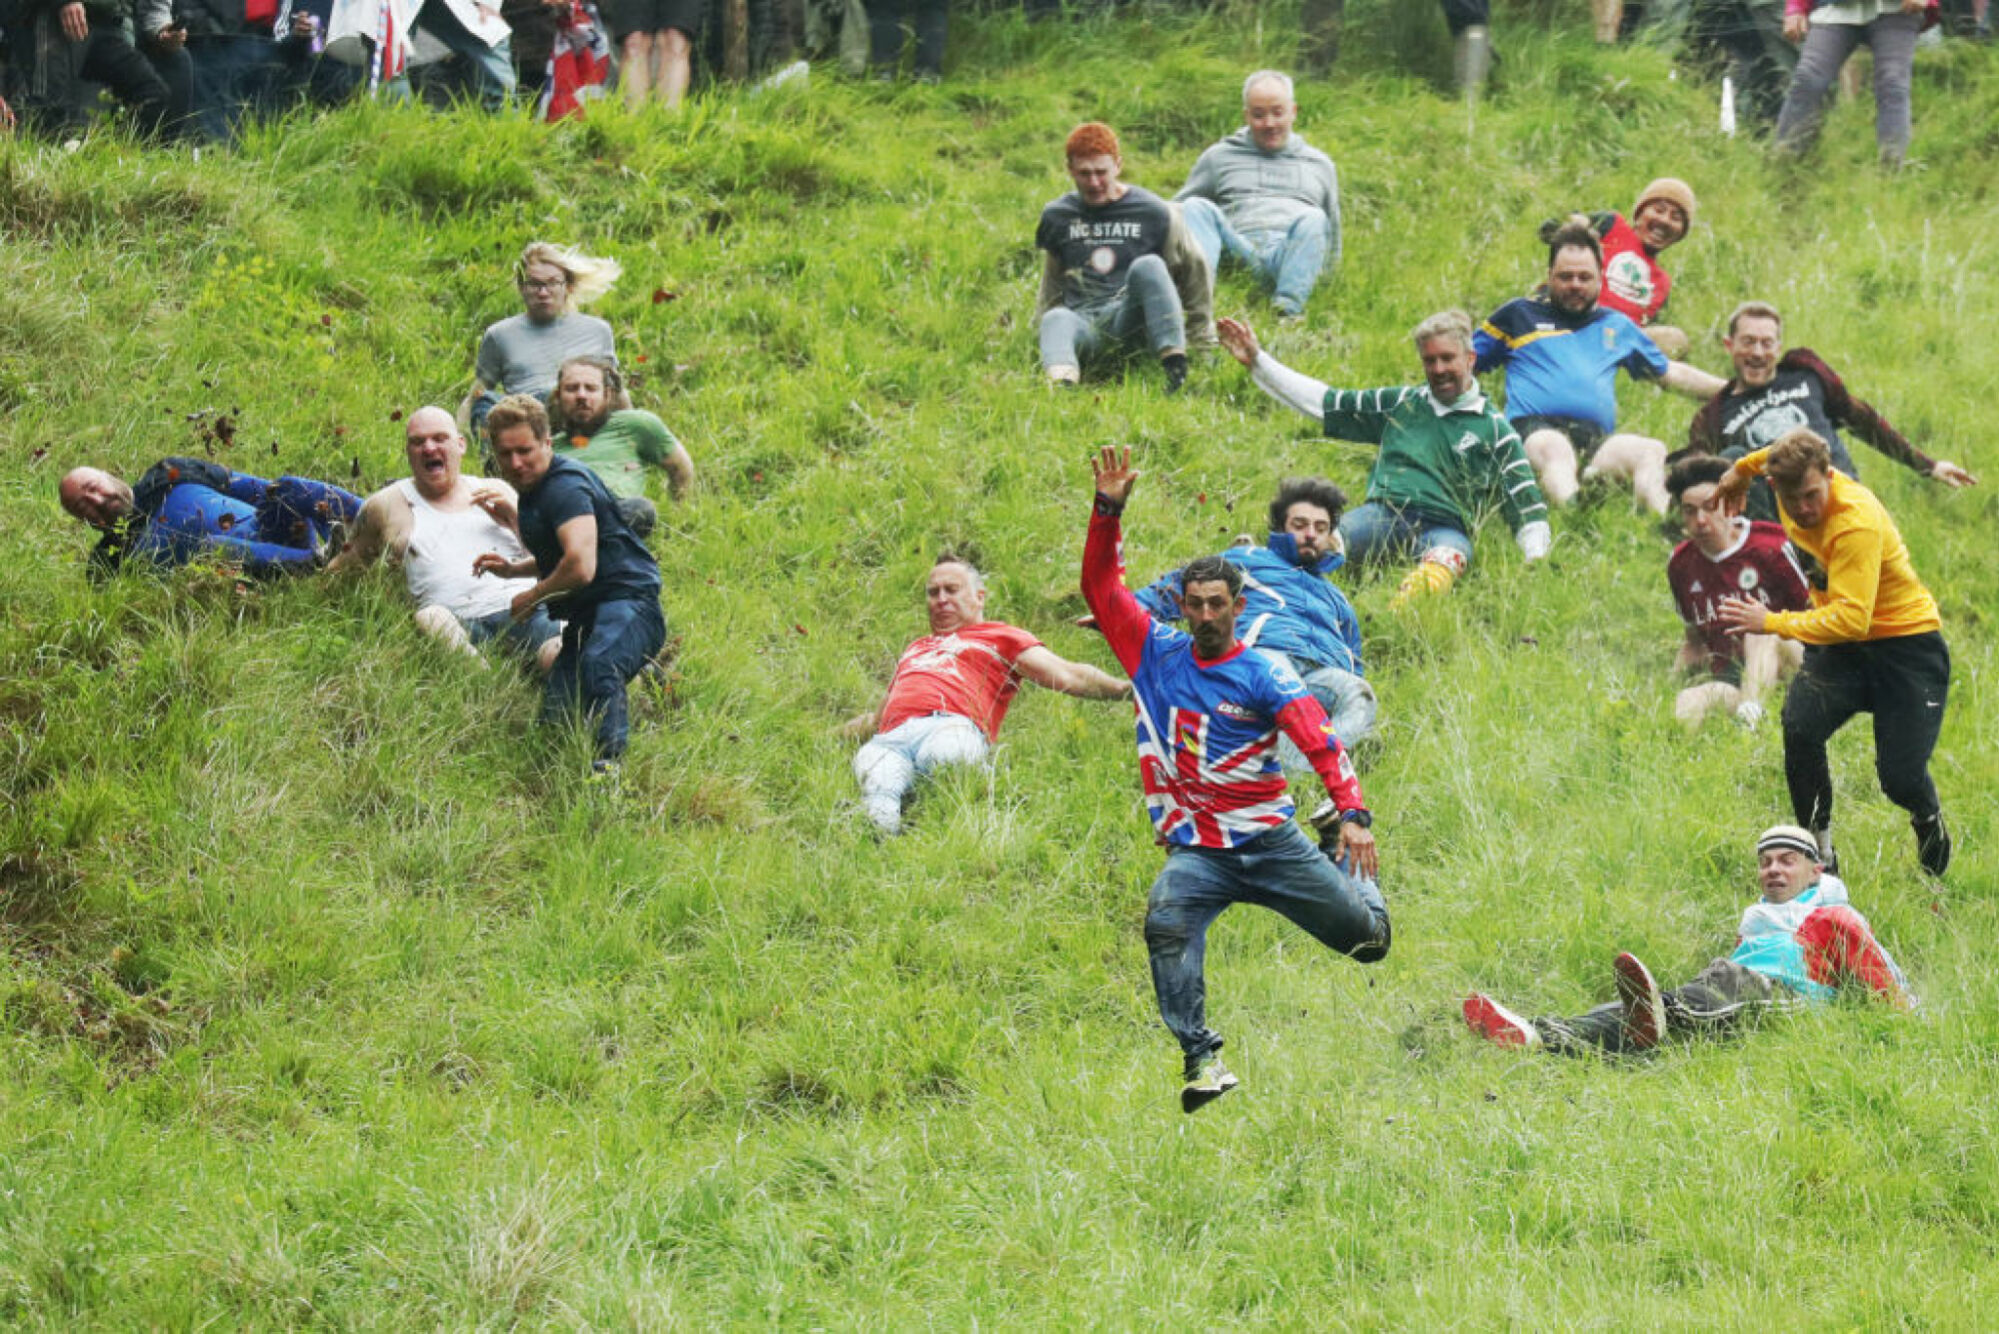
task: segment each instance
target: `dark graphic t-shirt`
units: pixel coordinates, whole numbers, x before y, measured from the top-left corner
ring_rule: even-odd
[[[1113,297],[1124,287],[1129,267],[1138,258],[1163,251],[1172,220],[1167,203],[1141,187],[1129,186],[1121,199],[1098,208],[1089,208],[1074,191],[1046,206],[1037,229],[1036,246],[1057,256],[1063,271],[1064,304],[1072,308],[1095,306]]]
[[[1732,461],[1769,445],[1793,429],[1806,426],[1828,442],[1834,466],[1851,477],[1858,477],[1857,469],[1828,412],[1825,382],[1811,370],[1779,370],[1768,385],[1753,390],[1725,391],[1720,401],[1720,456]]]

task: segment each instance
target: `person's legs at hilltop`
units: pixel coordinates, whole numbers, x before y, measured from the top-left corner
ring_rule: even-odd
[[[1862,29],[1853,25],[1812,24],[1800,49],[1798,62],[1779,113],[1775,136],[1776,148],[1785,153],[1802,155],[1814,146],[1822,126],[1827,104],[1838,80],[1840,70],[1865,37]]]
[[[1902,166],[1911,136],[1911,90],[1915,44],[1922,30],[1922,14],[1891,13],[1876,18],[1866,26],[1866,39],[1873,55],[1873,88],[1875,93],[1877,150],[1881,164],[1892,169]]]
[[[448,50],[464,60],[470,76],[472,88],[484,110],[491,112],[505,109],[518,85],[512,59],[510,38],[504,38],[491,47],[465,26],[442,0],[427,0],[418,11],[416,25]]]

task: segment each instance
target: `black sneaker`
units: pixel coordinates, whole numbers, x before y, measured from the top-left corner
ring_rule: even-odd
[[[1185,384],[1188,374],[1188,357],[1183,353],[1176,353],[1161,358],[1164,369],[1168,395],[1177,394]]]
[[[1916,837],[1919,862],[1926,873],[1939,878],[1945,874],[1951,860],[1953,845],[1941,810],[1926,819],[1913,819],[1911,825]]]

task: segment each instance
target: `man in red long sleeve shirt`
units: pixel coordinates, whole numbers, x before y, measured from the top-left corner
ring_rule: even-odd
[[[1240,644],[1233,629],[1244,604],[1240,569],[1215,556],[1199,558],[1182,571],[1181,607],[1186,629],[1153,620],[1126,588],[1121,572],[1119,515],[1136,479],[1128,452],[1106,447],[1095,461],[1096,496],[1083,563],[1083,589],[1095,621],[1133,681],[1140,774],[1150,812],[1169,858],[1149,893],[1145,932],[1160,1015],[1183,1047],[1186,1080],[1181,1096],[1183,1111],[1192,1112],[1238,1084],[1218,1058],[1223,1039],[1205,1024],[1204,952],[1207,928],[1232,903],[1249,902],[1280,912],[1328,946],[1365,964],[1384,957],[1390,945],[1389,915],[1377,883],[1378,859],[1368,811],[1355,772],[1320,705],[1293,671]],[[1314,848],[1297,827],[1275,746],[1280,729],[1297,744],[1325,784],[1330,799],[1313,820],[1335,842],[1330,856]]]

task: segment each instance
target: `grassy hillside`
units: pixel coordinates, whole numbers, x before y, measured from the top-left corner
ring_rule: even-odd
[[[1677,980],[1729,944],[1756,830],[1786,815],[1776,731],[1674,725],[1663,540],[1618,503],[1557,515],[1555,555],[1527,570],[1500,529],[1451,599],[1397,617],[1384,582],[1356,586],[1385,728],[1362,755],[1396,927],[1395,954],[1362,971],[1267,914],[1226,915],[1209,950],[1212,1012],[1245,1087],[1196,1119],[1177,1112],[1178,1050],[1156,1021],[1138,924],[1156,866],[1122,708],[1024,693],[993,774],[941,783],[893,845],[866,835],[835,724],[876,701],[896,652],[921,629],[920,578],[938,548],[968,551],[993,573],[992,610],[1103,666],[1102,641],[1071,626],[1092,446],[1134,442],[1146,473],[1127,519],[1133,571],[1149,573],[1255,526],[1276,476],[1323,470],[1359,493],[1368,451],[1317,439],[1221,362],[1169,401],[1154,371],[1051,396],[1032,371],[1033,217],[1062,188],[1060,136],[1092,116],[1125,132],[1128,180],[1167,189],[1231,122],[1241,74],[1292,57],[1289,6],[1029,28],[1011,16],[961,25],[945,86],[812,85],[558,127],[375,108],[286,124],[198,162],[99,137],[73,156],[0,144],[0,784],[0,1319],[17,1325],[591,1325],[1966,1326],[1991,1294],[1999,1194],[1999,986],[1982,955],[1995,935],[1995,492],[1989,350],[1998,334],[1992,55],[1961,47],[1923,55],[1911,170],[1875,173],[1866,106],[1841,108],[1813,165],[1788,171],[1711,132],[1713,96],[1654,50],[1592,50],[1572,5],[1512,9],[1504,89],[1476,118],[1403,68],[1416,8],[1360,3],[1340,77],[1301,87],[1302,129],[1340,163],[1348,259],[1293,330],[1232,275],[1219,306],[1248,313],[1280,357],[1338,384],[1396,383],[1415,373],[1405,331],[1444,304],[1489,310],[1535,277],[1534,221],[1570,206],[1622,206],[1655,174],[1691,179],[1703,211],[1673,259],[1676,315],[1720,370],[1710,334],[1739,298],[1760,295],[1917,442],[1987,478],[1953,496],[1856,450],[1942,603],[1957,674],[1936,770],[1961,846],[1946,892],[1921,881],[1903,817],[1875,792],[1864,720],[1834,743],[1843,857],[1856,897],[1926,998],[1916,1018],[1846,1004],[1753,1037],[1624,1065],[1525,1058],[1475,1042],[1455,1007],[1476,986],[1545,1013],[1604,999],[1618,948]],[[534,688],[427,646],[394,578],[242,591],[212,571],[90,587],[54,485],[78,461],[125,470],[212,445],[233,466],[382,484],[402,470],[400,413],[463,394],[479,328],[511,310],[510,260],[537,236],[618,255],[628,273],[599,311],[704,478],[656,535],[679,670],[643,695],[621,791],[584,785],[585,742],[536,730]],[[1677,441],[1691,405],[1627,386],[1628,420]]]

